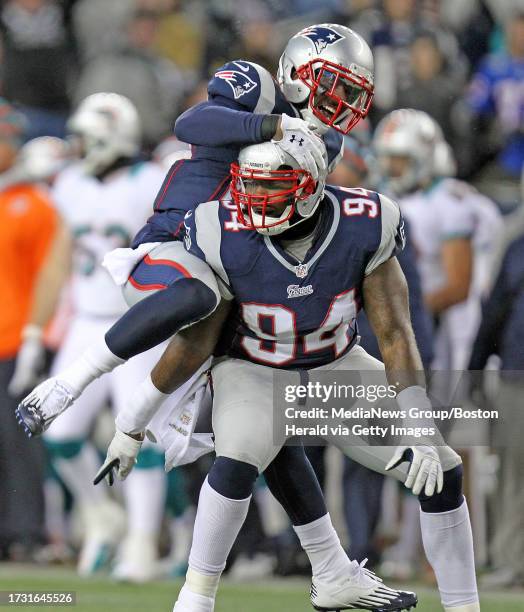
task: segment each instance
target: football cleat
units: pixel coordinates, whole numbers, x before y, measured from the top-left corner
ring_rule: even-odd
[[[73,402],[75,398],[72,390],[62,381],[56,378],[50,378],[39,385],[28,395],[20,402],[15,412],[16,419],[29,437],[41,435],[50,426],[54,419],[67,409]]]
[[[185,584],[181,590],[172,612],[214,612],[214,605],[215,601],[214,598],[195,593],[189,590]]]
[[[415,607],[418,601],[416,594],[408,591],[401,591],[387,587],[379,577],[365,567],[366,560],[359,564],[355,563],[356,571],[343,582],[336,584],[324,583],[313,576],[310,594],[312,604],[315,610],[326,612],[337,612],[354,609],[367,610],[374,612],[398,612]]]
[[[85,577],[91,575],[106,567],[114,556],[118,544],[124,535],[126,522],[126,513],[119,504],[109,498],[95,504],[84,504],[79,508],[84,528],[84,537],[78,559],[77,568],[78,574]]]
[[[126,537],[121,544],[117,556],[116,563],[112,571],[112,577],[118,581],[141,584],[152,581],[159,576],[159,571],[157,547],[157,539],[154,535],[143,533],[135,533],[131,532]]]

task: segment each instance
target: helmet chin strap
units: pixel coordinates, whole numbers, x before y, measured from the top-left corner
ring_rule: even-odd
[[[302,238],[312,233],[318,226],[322,212],[322,207],[318,206],[312,215],[308,217],[300,217],[296,211],[290,220],[292,224],[290,228],[277,235],[277,239],[292,240]]]

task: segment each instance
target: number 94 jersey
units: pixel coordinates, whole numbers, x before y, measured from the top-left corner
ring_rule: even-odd
[[[208,263],[224,285],[224,297],[237,300],[238,308],[230,356],[284,369],[311,368],[327,364],[348,352],[357,339],[356,317],[362,302],[361,293],[363,278],[404,247],[402,220],[398,206],[383,195],[362,189],[345,189],[329,186],[320,205],[322,213],[313,243],[300,263],[287,251],[276,237],[268,237],[231,223],[234,205],[229,199],[200,205],[186,214],[185,248]]]

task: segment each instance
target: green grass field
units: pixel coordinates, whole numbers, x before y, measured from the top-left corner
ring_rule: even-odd
[[[180,581],[151,583],[146,585],[118,584],[106,578],[84,580],[77,577],[72,570],[49,568],[40,569],[35,567],[12,564],[0,564],[0,591],[25,591],[30,590],[63,591],[67,590],[76,591],[77,601],[76,606],[38,606],[31,609],[52,612],[71,609],[75,612],[126,612],[130,611],[153,612],[171,612],[180,585]],[[309,605],[307,581],[290,579],[245,583],[234,583],[223,580],[217,601],[216,612],[310,612],[314,609]],[[524,612],[524,593],[520,592],[482,594],[482,612]],[[436,591],[413,586],[419,595],[418,612],[442,612]],[[0,609],[7,609],[14,606],[0,606]],[[29,606],[15,606],[24,609]]]

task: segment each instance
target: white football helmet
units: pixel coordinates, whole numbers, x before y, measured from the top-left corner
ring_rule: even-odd
[[[27,181],[45,181],[52,178],[62,170],[67,165],[72,161],[72,152],[69,143],[65,140],[56,137],[46,136],[42,136],[29,141],[22,146],[17,157],[16,166],[21,174],[25,175]]]
[[[422,187],[429,183],[432,179],[441,176],[452,176],[455,172],[455,163],[452,151],[445,139],[442,130],[436,121],[425,112],[413,109],[399,109],[388,114],[378,124],[373,137],[373,147],[376,153],[381,173],[386,182],[385,188],[392,191],[395,195],[399,196]],[[391,176],[389,157],[403,157],[407,159],[405,172],[398,176]]]
[[[368,114],[374,91],[374,64],[371,50],[362,37],[347,27],[336,24],[325,23],[311,26],[302,30],[290,39],[280,59],[277,75],[277,79],[287,100],[301,107],[301,114],[303,118],[322,132],[332,127],[343,133],[348,133],[356,123]]]
[[[27,141],[20,149],[12,167],[0,176],[0,187],[4,188],[21,183],[52,182],[54,177],[73,160],[69,143],[65,140],[56,137],[44,136]]]
[[[322,199],[326,180],[326,172],[315,182],[310,174],[299,166],[295,158],[281,148],[277,142],[266,142],[245,147],[239,153],[238,163],[231,164],[231,196],[236,205],[240,222],[248,229],[254,229],[263,235],[276,235],[302,222],[313,215]]]
[[[115,93],[96,93],[84,99],[69,120],[67,126],[69,132],[73,135],[80,136],[82,143],[82,158],[86,173],[97,174],[104,171],[120,157],[133,157],[139,152],[141,140],[141,127],[138,113],[132,102],[127,98]]]

